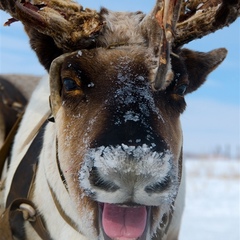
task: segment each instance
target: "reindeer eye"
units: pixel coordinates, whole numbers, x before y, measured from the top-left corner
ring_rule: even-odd
[[[72,91],[78,89],[78,85],[77,84],[73,79],[69,78],[64,78],[63,80],[63,84],[67,92],[68,91]]]
[[[184,96],[185,93],[187,89],[188,85],[187,84],[183,84],[179,86],[178,86],[175,92],[175,94],[176,94],[180,96]]]

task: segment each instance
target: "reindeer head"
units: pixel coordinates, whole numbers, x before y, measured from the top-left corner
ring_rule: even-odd
[[[206,54],[193,52],[188,50],[179,50],[178,57],[172,56],[172,70],[175,76],[171,84],[164,90],[156,91],[152,88],[151,79],[152,62],[148,58],[148,48],[131,45],[108,49],[102,48],[78,51],[66,56],[55,59],[50,70],[55,72],[50,76],[54,86],[57,80],[58,86],[53,88],[51,97],[53,106],[57,132],[59,161],[71,194],[77,204],[83,196],[89,204],[89,197],[93,205],[97,205],[98,211],[93,213],[100,216],[105,233],[114,240],[119,232],[109,223],[115,220],[108,219],[109,211],[121,215],[123,211],[129,211],[130,219],[141,219],[141,224],[136,220],[136,226],[141,225],[141,231],[135,233],[127,232],[132,239],[152,235],[156,232],[162,219],[171,213],[181,180],[182,166],[182,132],[179,118],[186,105],[184,98],[185,94],[194,91],[204,82],[205,76],[223,60],[226,52],[223,48]],[[79,205],[80,210],[86,206]]]
[[[219,49],[206,53],[196,52],[180,48],[184,43],[222,27],[238,17],[233,4],[214,0],[210,9],[207,3],[200,5],[195,3],[199,1],[184,2],[181,9],[181,1],[158,1],[150,15],[145,15],[140,12],[132,13],[112,12],[104,8],[98,13],[89,10],[85,11],[76,4],[69,1],[45,1],[32,4],[24,1],[14,3],[0,3],[2,8],[11,12],[13,17],[22,21],[30,38],[31,44],[41,62],[50,73],[51,105],[56,127],[58,159],[60,168],[64,176],[68,191],[80,216],[87,211],[90,216],[87,223],[80,219],[80,231],[90,239],[123,239],[150,239],[156,234],[159,238],[167,232],[182,176],[182,132],[179,118],[186,106],[184,96],[194,91],[203,84],[208,74],[222,62],[226,55],[226,49]],[[198,27],[195,33],[192,29],[199,20],[205,30],[200,32]],[[227,8],[231,14],[224,14]],[[87,227],[90,221],[91,231]],[[125,225],[124,231],[119,230]],[[207,6],[210,10],[206,11]]]

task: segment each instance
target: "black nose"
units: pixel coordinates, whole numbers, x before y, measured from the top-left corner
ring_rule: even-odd
[[[166,143],[161,136],[159,136],[155,133],[153,131],[150,127],[143,125],[140,123],[132,121],[127,121],[125,124],[111,126],[111,124],[105,128],[102,132],[91,145],[92,148],[95,148],[103,146],[118,146],[123,144],[129,146],[141,146],[145,144],[150,147],[151,147],[153,151],[164,152],[168,148]]]

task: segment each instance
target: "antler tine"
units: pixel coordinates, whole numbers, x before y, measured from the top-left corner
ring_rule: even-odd
[[[1,0],[0,8],[9,12],[12,16],[14,18],[21,21],[25,25],[39,32],[52,37],[56,45],[65,52],[73,51],[79,49],[88,47],[90,45],[94,42],[96,36],[102,27],[102,23],[99,15],[96,11],[88,9],[83,10],[82,6],[70,0],[36,0],[32,1],[24,0],[20,1],[6,0]],[[11,24],[11,20],[5,24]]]
[[[195,39],[200,38],[210,33],[227,26],[237,19],[238,16],[240,16],[240,0],[208,0],[210,1],[202,0],[194,0],[190,1],[185,1],[182,6],[181,12],[177,26],[176,33],[176,37],[174,41],[174,44],[176,47],[181,46]]]
[[[171,67],[170,54],[172,50],[172,44],[174,40],[174,37],[176,25],[178,20],[181,7],[181,0],[163,0],[163,7],[157,12],[156,17],[157,20],[162,30],[162,34],[160,42],[159,63],[157,73],[155,78],[154,87],[156,90],[161,89],[163,89],[172,81],[173,75]]]
[[[157,71],[155,75],[153,84],[153,88],[157,90],[164,89],[171,81],[173,76],[171,68],[170,54],[172,50],[172,45],[174,41],[175,31],[181,7],[181,0],[157,0],[155,7],[150,15],[146,16],[146,17],[142,24],[143,32],[148,36],[150,48],[152,48],[154,57],[158,58],[158,66]],[[146,28],[151,24],[151,30]]]

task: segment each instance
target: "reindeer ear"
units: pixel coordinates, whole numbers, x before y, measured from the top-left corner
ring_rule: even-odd
[[[50,67],[52,61],[59,56],[63,54],[63,50],[57,47],[53,39],[49,36],[43,34],[32,28],[25,26],[25,29],[29,37],[31,46],[32,48],[36,53],[40,62],[45,68],[48,72]]]
[[[200,87],[205,81],[208,74],[212,72],[225,58],[227,54],[227,50],[224,48],[220,48],[206,53],[201,52],[197,52],[186,49],[182,49],[180,55],[182,58],[185,64],[186,69],[188,74],[189,84],[188,89],[186,93],[189,93],[194,91]]]

